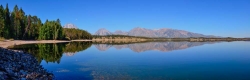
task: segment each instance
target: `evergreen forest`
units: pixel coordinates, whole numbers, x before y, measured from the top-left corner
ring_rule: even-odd
[[[0,38],[3,39],[25,40],[64,40],[83,39],[92,39],[92,37],[90,33],[84,30],[76,29],[63,28],[60,22],[60,19],[54,20],[49,20],[47,19],[43,24],[39,17],[34,15],[29,15],[25,14],[24,10],[16,5],[15,5],[13,11],[9,10],[8,5],[7,3],[6,6],[0,5]]]

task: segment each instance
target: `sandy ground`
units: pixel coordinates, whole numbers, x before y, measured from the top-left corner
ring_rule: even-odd
[[[72,41],[68,41],[56,40],[32,40],[28,41],[24,40],[26,41],[22,40],[15,40],[11,41],[5,40],[7,41],[0,41],[0,47],[6,48],[10,46],[16,45],[27,44],[41,43],[61,43],[66,42],[70,42]]]

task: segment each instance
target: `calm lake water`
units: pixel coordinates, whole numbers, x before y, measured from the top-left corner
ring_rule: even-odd
[[[89,42],[75,42],[71,43],[51,44],[32,44],[15,46],[13,49],[24,50],[29,52],[36,57],[43,67],[49,71],[52,71],[58,80],[78,80],[76,79],[85,80],[93,80],[91,79],[100,80],[126,80],[130,79],[137,80],[250,80],[250,42],[243,42],[237,42],[154,42],[142,43],[120,44],[96,44]]]

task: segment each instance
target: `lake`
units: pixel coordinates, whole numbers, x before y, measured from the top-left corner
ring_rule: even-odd
[[[12,49],[23,50],[28,52],[35,56],[40,63],[46,69],[53,72],[57,79],[62,80],[108,80],[132,80],[130,79],[137,80],[250,80],[250,42],[238,41],[234,42],[156,42],[134,43],[118,43],[114,44],[110,43],[104,44],[88,42],[74,42],[70,43],[50,44],[30,44],[14,46]]]

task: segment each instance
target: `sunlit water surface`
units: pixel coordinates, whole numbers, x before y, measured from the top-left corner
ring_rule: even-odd
[[[53,62],[48,60],[42,59],[41,64],[46,69],[53,72],[57,79],[62,80],[75,80],[79,79],[83,80],[94,79],[98,80],[102,79],[117,80],[125,79],[148,80],[250,80],[250,42],[151,42],[147,43],[140,43],[119,45],[103,44],[92,44],[84,50],[69,52],[71,51],[64,51],[62,55],[58,60]]]

